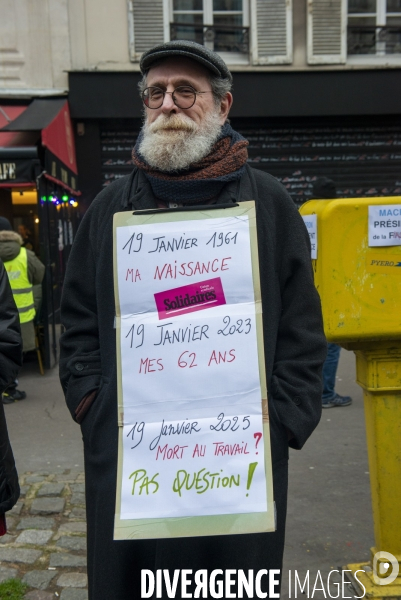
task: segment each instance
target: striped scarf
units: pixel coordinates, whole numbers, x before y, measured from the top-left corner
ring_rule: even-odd
[[[142,170],[149,181],[155,197],[167,203],[172,202],[187,205],[196,204],[209,201],[220,193],[225,184],[231,181],[239,179],[243,175],[248,156],[247,148],[248,142],[227,123],[221,129],[220,136],[208,155],[198,162],[193,164],[189,169],[172,173],[162,172],[150,166],[138,151],[143,135],[141,131],[132,153],[133,163]]]

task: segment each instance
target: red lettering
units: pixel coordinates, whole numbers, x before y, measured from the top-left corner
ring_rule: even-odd
[[[160,280],[163,278],[164,272],[167,266],[167,264],[165,264],[160,272],[158,265],[157,267],[156,265],[155,276],[154,274],[154,279],[158,278]]]
[[[222,352],[218,351],[219,352],[213,351],[208,363],[209,367],[213,361],[214,361],[216,365],[227,362],[228,363],[229,363],[233,362],[236,358],[235,353],[235,349],[233,349],[228,352],[228,356],[227,355],[227,351]],[[230,359],[228,358],[229,355]]]
[[[226,362],[226,351],[224,351],[224,354],[220,353],[220,351],[219,350],[218,363],[219,365],[221,361],[222,362]]]
[[[200,275],[202,273],[200,265],[199,261],[198,263],[197,261],[193,274],[196,274],[198,271]]]
[[[208,366],[210,366],[211,362],[214,360],[216,364],[218,364],[216,356],[216,352],[214,351],[213,351],[211,356],[209,360]]]
[[[163,460],[170,460],[175,458],[179,460],[183,458],[184,450],[189,446],[182,446],[176,445],[173,447],[169,447],[167,443],[164,447],[158,446],[156,456],[157,461],[160,455]]]
[[[134,273],[134,269],[127,269],[126,280],[127,281],[131,275],[131,282],[136,282],[138,278],[140,281],[141,279],[140,273],[138,269],[135,270],[135,276]]]
[[[225,264],[226,259],[227,260],[231,260],[231,257],[227,257],[222,259],[221,267],[221,271],[224,271],[229,269],[229,266]]]
[[[164,367],[162,363],[162,358],[156,359],[151,359],[147,358],[145,359],[140,359],[140,366],[139,373],[145,373],[143,374],[151,373],[164,370]],[[153,363],[156,363],[159,368],[157,369],[153,367],[157,366]]]
[[[247,449],[247,443],[242,442],[241,444],[237,443],[233,444],[225,444],[222,442],[214,442],[215,447],[214,452],[214,456],[220,456],[218,455],[224,456],[228,455],[231,456],[235,456],[241,454],[249,454],[249,451]]]
[[[139,374],[140,373],[142,373],[142,366],[144,366],[144,371],[146,374],[147,370],[148,360],[147,357],[145,360],[141,359],[140,364]]]
[[[165,454],[167,450],[168,446],[167,444],[162,448],[161,449],[159,445],[157,448],[156,459],[157,461],[159,457],[159,454]],[[163,456],[163,461],[165,457],[165,456]]]
[[[200,445],[196,444],[192,455],[192,458],[197,457],[204,457],[206,452],[206,445]]]

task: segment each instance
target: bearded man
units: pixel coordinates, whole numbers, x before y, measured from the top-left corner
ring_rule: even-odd
[[[308,233],[292,201],[282,186],[270,175],[251,169],[247,164],[247,141],[231,128],[227,118],[232,102],[232,77],[226,65],[217,54],[193,42],[176,41],[152,48],[142,56],[140,89],[145,109],[144,124],[133,153],[134,168],[131,175],[115,182],[102,191],[89,208],[79,228],[69,260],[62,303],[62,319],[65,329],[61,342],[60,375],[68,406],[74,420],[81,424],[84,441],[87,509],[89,598],[93,600],[130,600],[141,597],[140,579],[141,569],[170,569],[171,578],[173,569],[240,569],[244,570],[281,569],[286,515],[288,446],[300,449],[319,421],[321,410],[321,368],[326,352],[319,299],[313,283]],[[264,330],[264,339],[273,471],[274,496],[277,513],[277,530],[273,533],[133,541],[113,541],[118,443],[115,314],[113,282],[112,233],[113,214],[120,211],[241,202],[253,199],[256,204]],[[262,577],[262,590],[268,592],[268,577]]]

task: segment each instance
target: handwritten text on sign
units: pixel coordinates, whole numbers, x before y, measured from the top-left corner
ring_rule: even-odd
[[[117,262],[119,299],[121,314],[121,356],[124,424],[124,440],[121,519],[154,518],[258,512],[266,512],[266,488],[262,434],[263,430],[249,228],[248,217],[242,216],[121,227],[117,228]]]

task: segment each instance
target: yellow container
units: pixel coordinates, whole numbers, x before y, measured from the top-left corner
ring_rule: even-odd
[[[328,341],[334,343],[401,339],[401,246],[382,246],[368,247],[368,224],[369,206],[401,205],[401,197],[386,197],[360,198],[326,200],[312,200],[304,204],[299,211],[303,217],[316,214],[317,224],[317,259],[312,261],[315,277],[315,284],[321,297],[325,330]],[[396,218],[401,221],[401,216]]]

